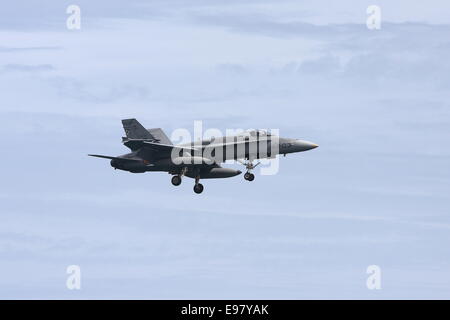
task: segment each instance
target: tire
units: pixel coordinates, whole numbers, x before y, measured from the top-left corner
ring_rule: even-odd
[[[171,181],[174,186],[179,186],[181,184],[182,180],[180,176],[176,175],[172,177]]]
[[[254,174],[250,173],[248,179],[246,180],[250,181],[253,181],[255,178]]]
[[[245,180],[249,180],[250,176],[250,173],[248,172],[244,174],[244,178]]]
[[[204,188],[202,184],[199,183],[195,185],[194,188],[194,192],[198,194],[202,193]]]

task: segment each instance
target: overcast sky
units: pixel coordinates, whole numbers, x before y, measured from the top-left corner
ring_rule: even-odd
[[[0,177],[0,298],[25,298],[252,299],[353,298],[370,299],[413,298],[450,298],[450,183],[450,93],[450,2],[430,0],[425,3],[406,1],[251,1],[172,0],[142,1],[43,1],[39,3],[20,0],[2,4],[0,12],[0,103],[2,147]],[[269,177],[258,174],[251,184],[240,177],[204,181],[205,191],[200,195],[192,193],[193,180],[185,179],[180,187],[172,187],[168,173],[133,174],[112,169],[106,160],[86,157],[88,153],[116,155],[128,152],[121,142],[123,134],[120,119],[135,117],[148,128],[161,127],[170,135],[177,128],[193,129],[194,120],[202,120],[204,128],[278,128],[281,136],[306,139],[320,145],[316,150],[280,158],[280,173]],[[66,289],[66,267],[73,264],[81,266],[82,290]],[[382,273],[382,290],[366,289],[366,267],[378,264]],[[81,7],[81,30],[66,29],[66,7],[72,3]],[[382,14],[381,30],[367,30],[367,5],[379,4]],[[243,170],[238,164],[229,166]]]

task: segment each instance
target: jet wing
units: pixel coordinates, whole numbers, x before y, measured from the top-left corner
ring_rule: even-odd
[[[87,155],[90,156],[95,157],[108,159],[115,160],[124,161],[124,162],[128,161],[132,161],[132,162],[136,161],[138,162],[142,162],[142,160],[137,159],[133,159],[120,157],[116,157],[103,155],[89,154]]]

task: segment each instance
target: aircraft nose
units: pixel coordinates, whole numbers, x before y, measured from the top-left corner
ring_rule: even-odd
[[[295,143],[296,149],[298,149],[298,151],[305,151],[313,149],[318,147],[318,145],[312,142],[307,141],[303,140],[296,140]]]

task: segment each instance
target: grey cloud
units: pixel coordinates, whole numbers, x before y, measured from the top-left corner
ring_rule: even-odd
[[[46,51],[61,50],[62,48],[63,47],[53,46],[45,46],[25,47],[10,47],[0,46],[0,52],[4,52],[6,53],[13,52],[11,53],[22,52],[27,52],[42,51]]]
[[[347,27],[350,32],[345,38],[341,37],[337,40],[332,38],[322,43],[318,51],[319,55],[315,58],[311,58],[301,61],[292,61],[277,69],[276,73],[284,73],[297,74],[301,76],[333,76],[340,80],[347,78],[353,83],[373,85],[374,81],[378,82],[383,81],[402,81],[402,86],[413,84],[430,86],[443,91],[450,86],[450,63],[447,58],[450,54],[447,37],[450,32],[450,26],[437,26],[407,23],[405,24],[389,24],[386,29],[379,32],[369,32],[363,29],[357,31]],[[328,29],[332,35],[336,33],[335,27],[329,26],[318,28],[322,30]]]
[[[340,59],[336,56],[331,55],[327,55],[314,60],[308,60],[304,62],[298,67],[297,71],[300,73],[314,74],[319,73],[333,73],[341,71],[341,64]]]
[[[288,22],[282,22],[259,15],[232,15],[226,14],[220,15],[218,14],[212,15],[196,14],[192,19],[198,23],[227,28],[232,31],[237,32],[255,33],[261,35],[272,37],[293,38],[291,37],[328,38],[340,36],[348,36],[356,32],[360,29],[367,30],[366,25],[351,24],[316,25],[300,21]]]
[[[8,64],[3,66],[2,71],[3,72],[27,72],[31,73],[55,70],[54,66],[50,64],[31,65],[19,64]]]
[[[66,20],[69,15],[65,12],[67,8],[72,2],[56,2],[52,0],[44,0],[37,2],[32,2],[24,0],[18,0],[11,4],[3,5],[0,14],[0,29],[38,31],[44,29],[57,29],[66,30]],[[122,1],[117,0],[103,1],[90,1],[78,0],[75,4],[80,6],[83,22],[92,18],[105,17],[122,17],[143,16],[147,11],[142,9],[142,5],[144,1],[140,0],[127,1],[128,10],[124,10]]]
[[[112,18],[145,19],[170,15],[175,11],[191,6],[184,1],[173,0],[171,1],[163,1],[159,0],[150,2],[145,0],[130,0],[125,3],[121,0],[101,0],[97,1],[81,0],[74,2],[63,2],[51,0],[42,0],[38,2],[32,2],[25,0],[18,0],[3,5],[0,14],[0,29],[7,30],[25,30],[30,31],[49,30],[47,29],[65,31],[66,29],[66,20],[69,16],[66,12],[67,7],[72,4],[78,5],[81,9],[82,27],[87,25],[94,26],[99,18]],[[194,5],[200,5],[208,1],[201,1]]]
[[[232,74],[243,74],[249,71],[248,70],[244,65],[239,64],[227,63],[223,63],[225,64],[220,64],[216,67],[218,71]]]
[[[81,81],[76,79],[65,77],[54,77],[47,80],[50,85],[54,87],[59,95],[68,98],[73,99],[77,101],[99,103],[108,103],[119,100],[124,98],[143,99],[147,97],[149,93],[148,89],[144,86],[123,84],[116,86],[100,86],[92,87]]]
[[[213,26],[224,27],[234,32],[243,32],[279,38],[288,38],[301,37],[323,41],[318,52],[322,54],[317,58],[299,62],[294,61],[285,65],[279,71],[288,73],[297,72],[304,75],[334,75],[340,77],[347,77],[356,78],[370,84],[374,81],[381,81],[386,79],[390,81],[404,80],[408,83],[425,83],[436,88],[444,90],[450,86],[450,64],[447,58],[450,54],[450,49],[448,38],[450,31],[450,25],[433,25],[422,23],[384,23],[382,29],[378,31],[368,30],[364,24],[316,25],[300,22],[281,22],[261,16],[235,15],[205,15],[196,17],[197,22]],[[221,69],[235,72],[239,69],[229,66],[222,66]],[[346,55],[346,59],[339,58]],[[245,70],[241,67],[239,71]]]

